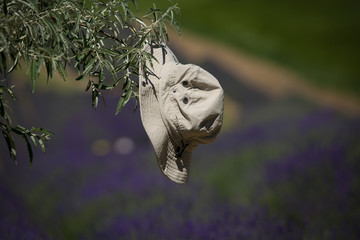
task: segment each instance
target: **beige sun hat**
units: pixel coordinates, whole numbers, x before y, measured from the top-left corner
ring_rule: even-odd
[[[142,66],[140,66],[139,88],[139,96],[141,117],[143,125],[152,144],[155,151],[158,164],[163,174],[176,183],[183,184],[187,182],[190,170],[191,158],[193,149],[199,144],[206,144],[212,142],[216,137],[220,130],[222,125],[224,102],[224,95],[223,90],[216,78],[206,71],[198,66],[191,64],[183,64],[179,63],[175,55],[167,46],[161,45],[147,45],[145,50],[152,54],[158,61],[152,60],[153,68],[149,62],[145,63],[149,69],[144,73]]]

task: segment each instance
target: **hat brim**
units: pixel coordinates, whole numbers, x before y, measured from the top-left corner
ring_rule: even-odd
[[[152,60],[153,68],[147,63],[148,67],[154,72],[145,75],[142,70],[142,66],[140,66],[139,89],[139,100],[141,117],[143,125],[152,144],[154,149],[159,167],[163,174],[171,180],[180,184],[184,184],[187,182],[190,170],[191,156],[192,155],[191,151],[185,151],[181,157],[176,157],[176,147],[173,142],[162,119],[158,100],[159,96],[160,76],[163,65],[168,62],[178,62],[177,58],[167,46],[147,45],[145,50],[153,55],[158,61]],[[142,84],[144,81],[146,84]]]

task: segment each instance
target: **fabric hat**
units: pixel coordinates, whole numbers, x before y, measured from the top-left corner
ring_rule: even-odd
[[[146,62],[147,70],[143,71],[143,66],[140,66],[139,91],[140,112],[143,125],[152,144],[155,151],[158,164],[163,174],[176,183],[183,184],[187,182],[190,170],[192,151],[199,144],[206,144],[212,142],[220,131],[222,125],[224,102],[224,95],[223,90],[216,78],[206,71],[198,66],[191,64],[180,64],[173,52],[165,45],[153,45],[148,44],[144,49],[153,55],[157,59],[152,61],[152,68],[149,61]]]

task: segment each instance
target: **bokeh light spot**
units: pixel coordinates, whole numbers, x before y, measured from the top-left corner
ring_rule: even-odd
[[[109,153],[110,149],[110,144],[108,140],[102,139],[98,139],[93,142],[91,148],[92,153],[96,155],[97,156],[105,156]]]
[[[133,140],[127,137],[121,137],[116,140],[113,147],[115,152],[121,155],[123,155],[131,153],[134,149],[134,144]]]

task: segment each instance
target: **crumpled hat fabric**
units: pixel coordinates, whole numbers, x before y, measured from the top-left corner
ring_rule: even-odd
[[[222,124],[224,104],[224,93],[217,79],[205,70],[198,66],[191,64],[181,64],[169,47],[162,45],[147,44],[145,50],[153,55],[157,59],[152,61],[152,68],[149,60],[146,64],[147,70],[143,71],[143,66],[140,66],[139,89],[139,98],[141,118],[143,125],[154,148],[159,167],[164,175],[176,183],[183,184],[187,182],[190,171],[192,152],[197,145],[211,143],[215,139],[221,128]]]

